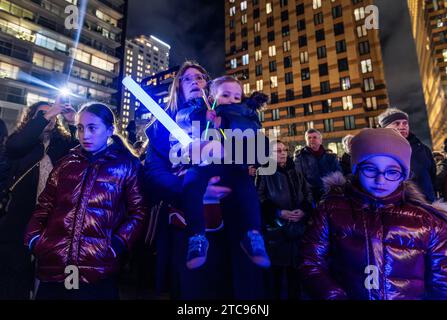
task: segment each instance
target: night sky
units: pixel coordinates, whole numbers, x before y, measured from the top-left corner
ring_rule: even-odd
[[[224,73],[225,45],[224,36],[224,0],[129,0],[128,37],[137,36],[141,34],[152,35],[157,37],[171,45],[171,53],[170,66],[180,65],[185,59],[194,59],[199,62],[215,77]],[[412,37],[406,0],[376,0],[376,4],[379,8],[380,16],[379,21],[386,80],[391,105],[401,108],[410,114],[412,131],[426,143],[430,141],[423,95],[420,81],[414,42]]]
[[[196,60],[201,64],[215,77],[223,74],[225,70],[225,38],[224,29],[225,25],[224,14],[224,0],[129,0],[128,37],[133,37],[142,34],[155,36],[171,46],[170,55],[170,66],[181,65],[185,60],[190,59]]]

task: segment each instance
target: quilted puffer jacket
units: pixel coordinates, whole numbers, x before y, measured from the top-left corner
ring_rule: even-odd
[[[33,247],[33,252],[38,262],[37,277],[43,281],[62,282],[66,276],[64,272],[66,265],[78,266],[80,282],[92,283],[110,276],[119,270],[119,258],[117,250],[112,249],[113,243],[121,244],[123,249],[129,249],[138,236],[142,228],[146,211],[142,194],[139,175],[140,165],[139,160],[121,145],[114,143],[93,160],[86,155],[80,147],[71,150],[70,154],[61,160],[51,173],[44,190],[39,197],[37,206],[28,225],[25,237],[25,245]]]
[[[301,270],[305,287],[313,299],[355,299],[376,300],[417,299],[447,299],[447,225],[444,212],[423,202],[424,198],[412,183],[405,182],[392,194],[380,200],[365,193],[354,183],[347,183],[339,172],[325,178],[325,185],[330,189],[320,204],[318,211],[304,237],[303,241]]]

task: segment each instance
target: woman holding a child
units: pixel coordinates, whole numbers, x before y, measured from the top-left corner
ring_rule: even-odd
[[[149,145],[145,165],[145,185],[147,190],[156,201],[163,201],[157,224],[156,243],[158,259],[157,264],[157,281],[164,280],[169,280],[171,298],[184,299],[216,299],[220,298],[253,299],[263,298],[262,268],[253,262],[241,247],[240,240],[230,236],[234,230],[230,226],[238,226],[237,221],[229,221],[233,217],[237,219],[238,214],[230,214],[225,221],[225,227],[217,232],[207,232],[206,236],[210,246],[206,248],[206,263],[196,268],[188,268],[186,264],[188,249],[188,221],[185,221],[185,229],[169,223],[169,212],[182,212],[182,196],[184,175],[177,174],[169,158],[171,145],[169,132],[161,123],[154,121],[148,128],[146,132],[149,140]],[[171,87],[167,111],[174,121],[179,110],[190,106],[191,101],[197,101],[208,94],[208,86],[209,76],[205,69],[197,63],[187,61],[182,66],[177,74]],[[237,200],[232,198],[232,191],[228,186],[216,185],[222,177],[214,176],[209,179],[204,198],[222,199],[221,204],[223,216],[228,212],[238,211]],[[209,113],[206,120],[212,120]],[[158,290],[162,289],[158,283]]]

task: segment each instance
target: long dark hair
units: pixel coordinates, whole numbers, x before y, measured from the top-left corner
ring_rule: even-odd
[[[111,109],[106,105],[100,102],[91,102],[83,105],[78,113],[79,115],[83,112],[88,112],[93,114],[101,119],[101,120],[107,128],[115,128],[115,122],[116,124],[115,116]],[[112,141],[124,150],[137,157],[137,155],[135,151],[119,133],[114,133],[111,137]]]
[[[18,124],[14,132],[15,133],[22,131],[24,127],[28,124],[30,120],[34,118],[40,107],[50,105],[50,103],[43,101],[39,101],[28,107],[22,114],[21,119]],[[55,126],[52,131],[52,136],[64,139],[70,139],[70,132],[64,127],[59,118],[57,118]]]

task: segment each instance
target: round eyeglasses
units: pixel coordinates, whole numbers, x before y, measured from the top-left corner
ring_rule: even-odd
[[[386,180],[391,181],[397,181],[403,177],[404,175],[401,171],[394,169],[390,169],[383,171],[378,170],[376,167],[370,166],[363,166],[359,168],[360,172],[365,176],[369,178],[375,178],[379,176],[379,175],[383,175]]]

